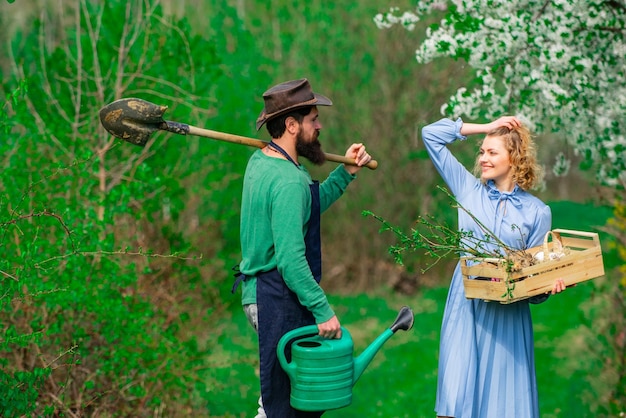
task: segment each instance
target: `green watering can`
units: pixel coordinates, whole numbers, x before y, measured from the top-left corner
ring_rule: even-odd
[[[338,339],[326,339],[319,336],[316,324],[295,329],[285,334],[280,340],[277,347],[278,360],[290,379],[291,385],[290,403],[293,408],[304,411],[323,411],[340,408],[350,405],[352,401],[352,388],[380,348],[397,330],[408,330],[412,328],[414,317],[412,310],[405,306],[400,310],[394,323],[380,335],[357,357],[353,359],[353,340],[348,330],[342,327],[342,337]],[[285,349],[291,344],[291,361],[286,360]]]

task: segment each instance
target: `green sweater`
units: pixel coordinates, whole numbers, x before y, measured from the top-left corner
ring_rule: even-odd
[[[242,259],[239,270],[250,278],[242,283],[242,304],[256,303],[256,274],[277,268],[289,289],[296,293],[300,303],[313,313],[318,324],[327,321],[335,315],[328,302],[324,292],[314,279],[305,256],[305,244],[304,240],[311,211],[311,195],[309,186],[312,182],[311,176],[303,165],[297,169],[291,161],[267,156],[261,150],[257,150],[250,158],[245,172],[242,197],[240,237],[241,241]],[[357,177],[347,172],[343,166],[338,166],[320,186],[320,208],[322,213],[341,196],[350,182]]]

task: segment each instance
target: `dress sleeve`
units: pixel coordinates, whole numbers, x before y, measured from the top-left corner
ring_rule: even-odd
[[[426,126],[422,130],[422,138],[429,156],[437,170],[448,186],[453,194],[458,196],[465,187],[470,183],[474,183],[476,179],[452,154],[448,149],[447,145],[457,140],[464,140],[467,138],[459,133],[463,123],[460,118],[455,121],[445,118]]]
[[[550,207],[545,205],[538,210],[536,221],[529,238],[529,246],[532,247],[542,245],[545,235],[551,230],[552,218]],[[529,298],[529,303],[533,304],[537,304],[545,302],[549,298],[550,294],[542,294]]]
[[[544,205],[538,209],[536,218],[528,240],[528,247],[534,247],[542,245],[544,239],[546,234],[551,230],[552,220],[551,210],[548,205]]]

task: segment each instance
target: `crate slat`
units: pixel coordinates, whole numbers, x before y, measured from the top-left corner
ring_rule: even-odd
[[[566,286],[603,276],[604,268],[601,249],[598,234],[582,231],[556,229],[552,231],[555,238],[560,240],[567,254],[559,259],[547,261],[522,269],[509,275],[505,270],[502,263],[487,263],[480,259],[472,257],[461,257],[461,265],[466,299],[483,299],[489,301],[495,301],[505,304],[514,302],[551,291],[556,280],[562,278]],[[511,298],[507,294],[507,277],[514,285]],[[539,251],[543,251],[543,245],[527,250],[531,254],[535,254]],[[491,278],[501,279],[498,281],[490,281]],[[487,280],[475,278],[487,278]]]

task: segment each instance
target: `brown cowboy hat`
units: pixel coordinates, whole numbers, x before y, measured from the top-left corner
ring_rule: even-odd
[[[314,93],[311,88],[310,84],[306,78],[302,79],[289,81],[279,84],[269,89],[263,94],[264,104],[264,108],[257,119],[256,124],[257,131],[270,119],[284,113],[300,107],[323,105],[328,106],[332,105],[332,101],[328,98],[322,95]]]

